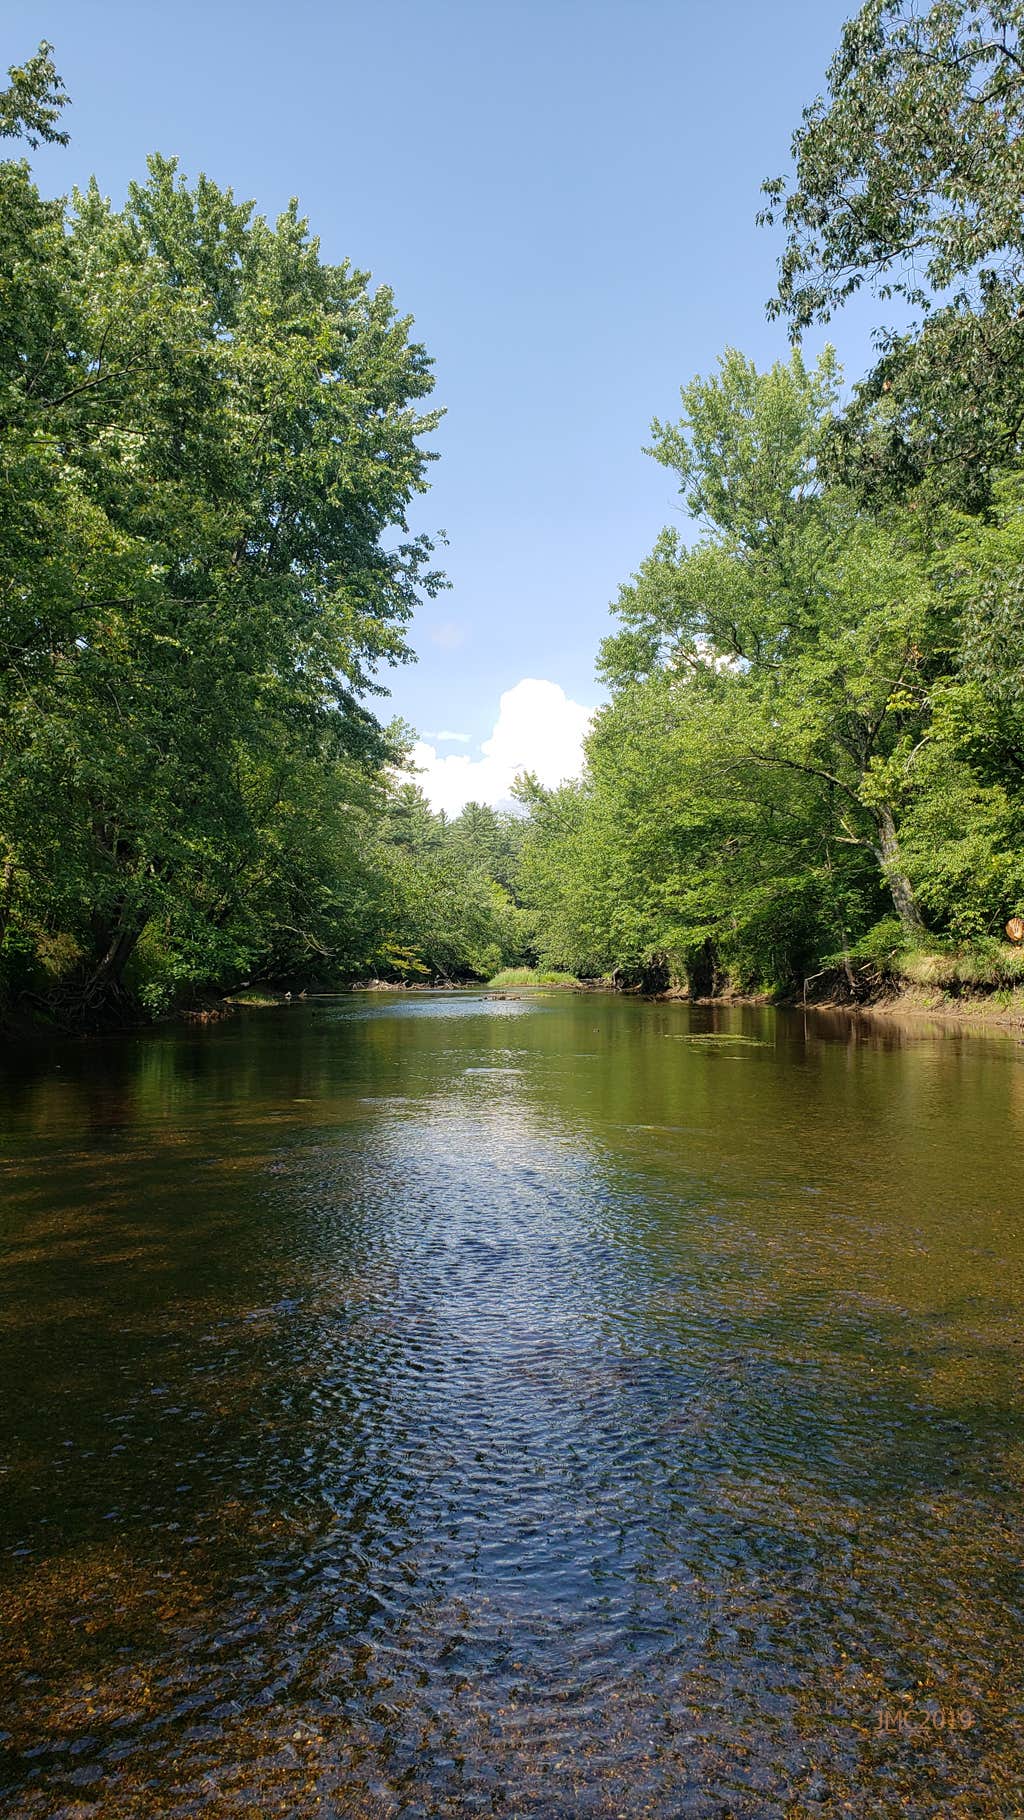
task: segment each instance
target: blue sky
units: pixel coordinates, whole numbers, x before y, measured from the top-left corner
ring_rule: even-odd
[[[675,415],[680,385],[732,343],[764,364],[786,351],[783,329],[764,320],[779,240],[754,225],[762,177],[783,170],[800,109],[817,94],[849,6],[829,0],[591,0],[515,0],[389,0],[389,4],[187,0],[170,7],[120,0],[6,0],[1,43],[4,67],[49,36],[72,99],[70,150],[44,149],[34,160],[43,187],[57,192],[93,173],[116,199],[155,148],[208,173],[273,214],[295,193],[331,259],[346,256],[390,285],[436,361],[436,402],[446,407],[431,489],[415,527],[448,531],[444,565],[454,586],[416,617],[417,665],[392,673],[392,707],[422,731],[468,734],[437,749],[461,757],[464,774],[495,794],[498,767],[466,772],[498,718],[499,698],[526,678],[543,679],[586,708],[600,699],[592,668],[615,592],[678,509],[669,476],[642,453],[650,417]],[[515,695],[504,741],[545,737],[561,712],[556,693]],[[864,299],[830,331],[851,378],[868,363],[874,309]]]

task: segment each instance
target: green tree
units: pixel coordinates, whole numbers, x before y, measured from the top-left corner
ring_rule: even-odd
[[[930,588],[914,520],[890,528],[864,516],[842,491],[823,492],[817,461],[836,386],[831,353],[810,373],[796,352],[764,376],[733,352],[724,357],[718,375],[683,388],[684,415],[677,426],[655,425],[654,455],[678,474],[684,499],[704,519],[704,533],[692,548],[668,532],[617,603],[627,631],[605,642],[603,670],[612,686],[666,670],[682,690],[686,679],[731,667],[747,707],[729,747],[730,762],[798,771],[814,782],[838,843],[864,846],[874,854],[904,928],[916,936],[924,926],[900,852],[898,825],[928,717],[928,680],[940,662],[945,625]]]
[[[787,235],[770,314],[786,316],[795,337],[813,322],[824,321],[863,284],[924,313],[918,327],[880,333],[881,358],[858,390],[832,447],[832,462],[876,504],[926,483],[941,496],[974,510],[987,506],[994,474],[1017,451],[1024,414],[1024,216],[1020,207],[1024,176],[1024,9],[1019,0],[939,0],[921,9],[910,0],[870,0],[847,25],[828,73],[828,94],[807,109],[793,140],[794,177],[769,181],[762,221],[781,221]]]
[[[714,376],[684,386],[680,421],[653,425],[652,454],[675,475],[696,534],[667,530],[617,600],[620,629],[602,645],[601,668],[613,694],[587,739],[587,775],[571,792],[532,792],[522,874],[545,956],[579,970],[583,957],[640,970],[662,955],[701,992],[727,973],[743,984],[786,984],[833,966],[854,983],[856,962],[926,943],[988,941],[1024,899],[1024,676],[1020,440],[1024,419],[1024,218],[1021,213],[1024,77],[1020,4],[871,0],[845,30],[825,98],[808,109],[794,140],[795,180],[770,183],[765,219],[782,217],[787,237],[772,314],[787,316],[795,339],[865,283],[922,314],[918,326],[880,334],[880,359],[843,412],[832,354],[809,371],[798,352],[765,374],[731,350]]]
[[[1024,280],[1024,222],[1020,208],[1024,117],[1024,9],[1019,0],[936,0],[922,9],[911,0],[869,0],[843,30],[841,45],[828,71],[828,97],[808,106],[792,142],[795,178],[788,191],[783,177],[765,183],[768,222],[780,213],[787,237],[773,313],[786,315],[797,332],[828,315],[868,280],[886,297],[897,295],[927,309],[935,297],[958,287],[963,298],[988,281],[1018,288]]]
[[[52,60],[52,44],[42,41],[35,55],[24,64],[9,68],[10,85],[0,92],[0,138],[24,138],[33,150],[41,143],[68,144],[70,135],[57,125],[63,109],[68,102],[66,91]]]
[[[5,285],[0,305],[0,872],[6,940],[18,953],[60,944],[79,955],[76,989],[87,1003],[118,993],[143,932],[160,929],[181,973],[199,979],[244,966],[286,926],[325,943],[295,902],[306,893],[315,840],[302,803],[326,804],[332,828],[366,815],[368,780],[400,752],[365,705],[379,665],[406,659],[405,628],[418,596],[439,586],[427,539],[407,534],[407,507],[427,481],[421,439],[438,420],[419,406],[432,387],[429,360],[386,290],[347,265],[326,264],[294,203],[273,226],[204,177],[189,186],[170,161],[157,158],[119,211],[92,186],[68,208],[41,200],[22,164],[0,166]],[[48,65],[16,90],[33,131],[48,131]],[[338,914],[331,858],[319,843],[319,865]],[[350,878],[349,843],[340,840],[337,880]]]
[[[453,850],[463,855],[467,862],[500,885],[504,891],[514,899],[517,894],[518,868],[525,823],[520,815],[496,810],[491,805],[468,801],[449,827],[449,842]]]
[[[990,518],[963,517],[947,526],[948,536],[933,558],[936,586],[949,597],[955,615],[956,635],[948,670],[934,688],[930,742],[923,758],[924,776],[906,824],[907,856],[919,893],[933,917],[960,938],[995,937],[1008,917],[1024,908],[1024,519],[1021,476],[1017,474],[999,484]]]

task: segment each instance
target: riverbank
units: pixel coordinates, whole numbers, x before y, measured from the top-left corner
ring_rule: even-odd
[[[823,990],[805,993],[742,992],[726,990],[714,995],[694,995],[684,986],[672,986],[661,992],[645,992],[639,987],[615,986],[608,978],[587,980],[517,968],[487,981],[416,983],[376,980],[347,983],[327,991],[326,996],[405,992],[416,995],[441,991],[493,993],[510,989],[644,998],[652,1002],[677,1002],[707,1007],[770,1007],[846,1014],[862,1020],[929,1019],[976,1029],[1024,1030],[1024,988],[959,985],[953,991],[911,980],[880,981],[857,1000],[834,981]],[[321,991],[246,989],[175,1008],[156,1019],[121,1012],[86,1025],[10,1014],[0,1027],[0,1040],[30,1042],[55,1037],[87,1039],[117,1031],[138,1031],[176,1024],[212,1025],[243,1011],[274,1009],[326,995]]]
[[[856,1000],[835,987],[809,994],[742,993],[727,991],[711,996],[694,996],[684,987],[672,987],[661,993],[645,993],[638,988],[615,987],[608,978],[584,981],[565,975],[541,974],[525,969],[509,970],[488,982],[461,982],[451,990],[488,992],[513,987],[524,990],[600,993],[714,1007],[749,1006],[839,1012],[865,1019],[924,1017],[984,1028],[1024,1029],[1024,988],[974,987],[959,986],[954,992],[908,980],[881,982],[864,997]],[[342,989],[348,991],[437,991],[439,987],[418,985],[404,988],[400,983],[374,982]]]
[[[980,1028],[1024,1030],[1024,990],[962,990],[955,993],[928,988],[910,981],[882,984],[866,997],[856,1000],[836,990],[805,995],[787,995],[727,993],[711,997],[693,997],[684,989],[673,988],[658,997],[706,1006],[742,1005],[838,1012],[864,1019],[928,1018]]]
[[[913,982],[905,982],[879,990],[877,995],[858,1005],[836,999],[808,1000],[809,1003],[845,1010],[872,1017],[924,1017],[989,1028],[1024,1029],[1024,991],[993,989],[986,992],[976,989],[952,993],[923,986]]]

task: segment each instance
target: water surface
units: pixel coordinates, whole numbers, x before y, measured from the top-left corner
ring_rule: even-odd
[[[480,993],[351,997],[242,1015],[226,1024],[8,1055],[1,1078],[3,1189],[0,1813],[23,1816],[564,1816],[1004,1816],[1024,1813],[1021,1641],[1024,1045],[1012,1037],[561,994],[491,999]]]

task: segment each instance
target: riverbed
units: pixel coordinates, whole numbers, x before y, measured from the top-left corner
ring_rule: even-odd
[[[829,1813],[987,1818],[1024,1813],[1021,1521],[1024,1504],[1024,1046],[1014,1035],[869,1024],[839,1015],[643,1002],[603,995],[463,993],[348,996],[241,1014],[224,1023],[8,1052],[0,1066],[2,1467],[0,1809],[6,1820],[188,1816],[691,1816],[756,1820]]]

